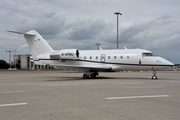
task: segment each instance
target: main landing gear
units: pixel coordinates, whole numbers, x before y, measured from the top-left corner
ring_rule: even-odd
[[[157,71],[155,70],[153,70],[153,74],[152,79],[155,79],[153,80],[158,79],[156,75]]]
[[[89,73],[84,73],[83,76],[84,79],[92,78],[96,78],[97,75],[99,75],[97,71],[93,71]]]

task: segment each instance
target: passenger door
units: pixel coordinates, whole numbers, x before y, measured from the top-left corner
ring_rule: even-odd
[[[101,62],[105,62],[105,54],[101,54]]]

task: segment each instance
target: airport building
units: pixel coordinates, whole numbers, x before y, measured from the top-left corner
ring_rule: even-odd
[[[53,69],[55,68],[48,65],[38,65],[34,64],[34,63],[31,59],[30,60],[31,56],[30,54],[20,54],[18,55],[13,55],[14,63],[15,64],[17,64],[18,63],[20,67],[20,69],[27,69],[31,70],[38,69]]]

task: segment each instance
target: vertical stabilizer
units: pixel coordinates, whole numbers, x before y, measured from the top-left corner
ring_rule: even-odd
[[[41,36],[39,33],[34,30],[32,30],[26,33],[13,31],[7,31],[10,32],[21,34],[23,34],[23,35],[26,40],[26,41],[28,44],[31,50],[31,53],[34,59],[36,59],[38,55],[52,53],[54,51],[49,45]]]

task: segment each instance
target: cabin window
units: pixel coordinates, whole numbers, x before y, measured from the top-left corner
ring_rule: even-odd
[[[123,56],[120,56],[121,59],[123,59]]]
[[[86,56],[84,56],[84,59],[86,59]]]
[[[110,59],[110,56],[108,56],[108,59]]]
[[[96,56],[96,59],[98,59],[98,56]]]
[[[114,59],[116,59],[116,56],[114,56]]]
[[[127,59],[129,59],[129,56],[127,56]]]
[[[90,56],[90,59],[92,59],[92,56]]]

